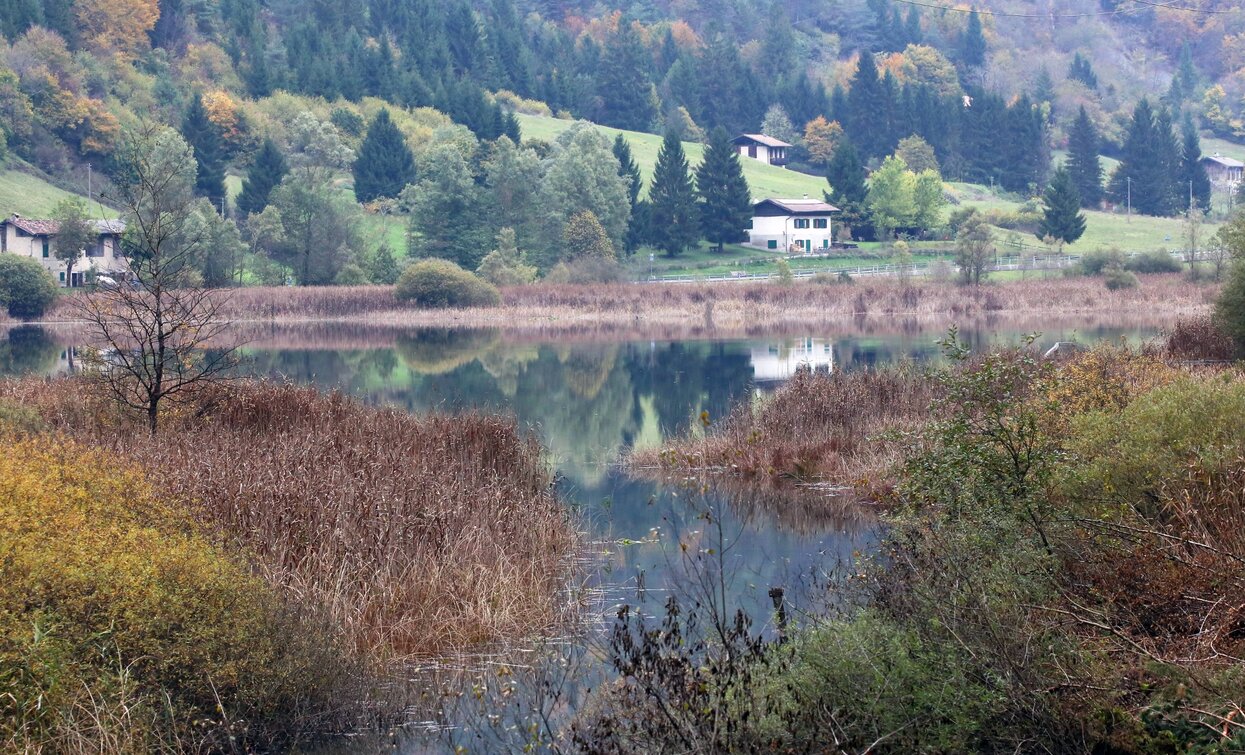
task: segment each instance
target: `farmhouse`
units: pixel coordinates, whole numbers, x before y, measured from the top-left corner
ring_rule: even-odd
[[[1239,185],[1245,177],[1245,164],[1240,161],[1222,156],[1218,152],[1212,155],[1204,156],[1201,161],[1213,183],[1219,185]]]
[[[793,146],[778,139],[759,134],[744,134],[732,140],[738,151],[743,156],[776,166],[785,166],[787,162],[787,150]]]
[[[832,213],[839,212],[838,208],[819,200],[810,199],[806,196],[801,199],[765,199],[755,204],[752,226],[749,232],[749,245],[768,249],[808,254],[818,250],[828,250],[833,244]]]
[[[61,285],[67,287],[78,287],[86,282],[88,271],[106,274],[123,274],[126,269],[126,264],[120,252],[120,241],[125,225],[119,220],[92,220],[98,234],[97,239],[82,251],[70,278],[66,278],[66,264],[55,256],[55,238],[58,228],[57,221],[29,219],[15,213],[0,222],[0,252],[16,254],[38,260]]]

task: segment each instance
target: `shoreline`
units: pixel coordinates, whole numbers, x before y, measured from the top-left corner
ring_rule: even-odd
[[[431,310],[400,306],[389,287],[258,288],[230,290],[224,312],[241,332],[256,332],[274,328],[348,326],[382,331],[424,328],[493,329],[515,335],[545,336],[590,335],[605,337],[634,334],[638,337],[735,337],[843,325],[884,329],[887,322],[903,332],[937,322],[946,324],[1030,320],[1126,320],[1143,314],[1147,323],[1207,312],[1218,293],[1219,286],[1190,283],[1178,274],[1144,276],[1138,288],[1109,292],[1099,279],[1083,277],[1000,283],[971,287],[924,282],[906,286],[894,281],[831,285],[801,283],[785,286],[774,284],[704,284],[565,286],[539,285],[505,288],[503,304],[497,307]],[[82,326],[66,302],[38,322],[0,322],[0,329],[33,324],[51,328]]]

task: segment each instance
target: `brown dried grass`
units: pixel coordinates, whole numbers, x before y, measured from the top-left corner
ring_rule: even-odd
[[[49,427],[140,462],[159,489],[187,503],[200,520],[250,557],[260,575],[301,601],[323,607],[359,649],[382,656],[428,657],[525,636],[553,627],[565,618],[568,568],[578,546],[576,530],[551,489],[551,472],[534,437],[519,430],[513,419],[481,414],[414,416],[395,410],[369,407],[340,394],[262,382],[240,383],[162,422],[160,435],[153,439],[76,379],[0,382],[0,397],[36,409]]]
[[[710,470],[747,479],[795,478],[849,486],[876,496],[886,485],[886,472],[898,461],[901,447],[897,433],[918,427],[926,418],[936,385],[907,365],[894,369],[823,373],[802,370],[775,395],[758,403],[741,403],[720,423],[710,426],[702,438],[683,438],[661,448],[635,453],[628,462],[634,467],[665,470]]]

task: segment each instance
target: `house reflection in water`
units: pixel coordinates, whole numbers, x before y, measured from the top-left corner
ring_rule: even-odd
[[[829,373],[834,369],[833,341],[815,338],[803,338],[792,340],[754,344],[751,349],[751,360],[754,384],[760,387],[772,387],[787,381],[802,367],[806,367],[814,372]]]

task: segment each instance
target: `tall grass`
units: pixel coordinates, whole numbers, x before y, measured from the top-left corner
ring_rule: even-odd
[[[541,631],[563,619],[567,565],[577,546],[577,533],[551,489],[551,472],[536,440],[510,419],[481,414],[414,416],[399,411],[369,407],[342,395],[264,382],[241,383],[163,420],[161,435],[151,440],[75,380],[28,380],[0,383],[0,396],[36,409],[50,427],[138,461],[159,488],[188,505],[198,520],[253,559],[258,574],[299,600],[322,606],[351,642],[364,651],[405,657],[432,656]]]
[[[901,446],[891,434],[918,426],[928,415],[928,409],[936,387],[910,367],[894,369],[851,372],[813,373],[805,368],[771,398],[757,403],[741,403],[722,422],[710,425],[703,438],[683,438],[658,450],[640,451],[629,460],[635,467],[654,466],[668,470],[709,469],[747,478],[818,480],[862,488],[877,488],[889,468],[897,461]]]

